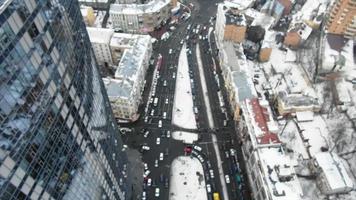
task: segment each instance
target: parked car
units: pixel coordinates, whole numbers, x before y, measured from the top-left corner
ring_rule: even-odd
[[[201,152],[202,150],[203,149],[199,146],[195,145],[193,148],[198,151]]]
[[[147,186],[151,186],[152,184],[152,179],[150,177],[147,181]]]
[[[153,165],[157,168],[159,166],[158,159],[155,159],[155,165]]]
[[[165,112],[163,112],[163,119],[167,119],[167,113]]]
[[[155,197],[159,197],[160,195],[160,190],[161,189],[157,188],[155,190]]]
[[[212,169],[209,170],[210,176],[212,178],[214,178],[214,173]]]
[[[225,180],[228,185],[230,182],[230,180],[229,175],[225,175]]]
[[[146,177],[150,174],[150,170],[147,170],[145,171],[143,176]]]
[[[165,181],[165,185],[164,183],[166,189],[167,188],[169,187],[169,180],[166,176]]]
[[[159,128],[163,127],[162,126],[162,120],[159,120],[158,125]]]
[[[167,97],[165,100],[165,104],[168,104],[169,101]]]
[[[162,161],[163,161],[164,157],[164,154],[161,152],[159,155],[159,160]]]
[[[211,193],[211,185],[209,184],[206,185],[207,191],[209,193]]]

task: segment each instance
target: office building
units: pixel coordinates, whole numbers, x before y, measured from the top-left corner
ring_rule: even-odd
[[[12,200],[27,199],[130,199],[131,192],[130,176],[127,172],[127,159],[116,123],[113,116],[104,85],[101,79],[77,1],[67,0],[54,1],[46,0],[41,1],[29,0],[1,0],[0,5],[0,136],[0,199]]]

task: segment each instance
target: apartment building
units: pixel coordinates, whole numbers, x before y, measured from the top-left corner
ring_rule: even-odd
[[[166,21],[170,18],[172,5],[170,0],[154,0],[144,4],[111,4],[110,9],[110,16],[112,20],[114,28],[119,29],[125,32],[134,33],[145,33],[153,31],[156,28],[166,23]]]
[[[294,165],[289,155],[287,155],[278,136],[278,127],[272,116],[272,113],[269,107],[268,101],[267,101],[254,98],[245,100],[241,105],[242,113],[239,130],[239,132],[242,139],[242,150],[249,181],[252,191],[252,197],[257,200],[270,200],[285,199],[302,200],[304,196],[302,188],[294,169]]]
[[[113,62],[111,54],[110,46],[110,42],[111,38],[114,33],[114,29],[108,29],[92,27],[87,27],[87,30],[89,35],[90,41],[92,45],[97,62],[100,65],[109,65],[109,66],[113,65]]]
[[[123,146],[117,126],[115,122],[105,89],[99,72],[80,11],[79,4],[69,0],[52,1],[48,0],[39,1],[31,0],[1,0],[0,5],[0,58],[0,195],[0,199],[112,199],[131,199],[131,177],[125,169],[129,168],[126,153],[121,150]]]
[[[115,33],[111,41],[110,46],[112,47],[113,55],[117,56],[119,54],[118,49],[124,49],[118,65],[114,75],[115,81],[111,81],[116,85],[120,84],[124,87],[116,88],[117,93],[113,93],[109,92],[109,98],[113,107],[113,111],[116,118],[133,121],[137,120],[138,116],[137,111],[142,99],[142,94],[144,87],[146,73],[149,65],[149,61],[152,53],[151,37],[147,35],[133,35],[129,34]],[[108,83],[107,86],[111,86]],[[126,48],[119,48],[124,47]]]
[[[336,0],[331,7],[331,9],[328,20],[327,25],[327,29],[328,33],[343,35],[347,38],[351,39],[355,39],[356,31],[356,1],[354,0]]]
[[[245,39],[247,27],[245,17],[240,10],[234,7],[229,7],[225,4],[219,4],[218,7],[216,25],[216,31],[217,37],[219,41],[228,41],[240,43]]]

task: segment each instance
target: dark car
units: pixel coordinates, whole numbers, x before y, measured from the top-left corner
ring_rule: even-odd
[[[168,188],[169,186],[169,179],[167,178],[165,178],[165,183],[164,184],[165,188]]]

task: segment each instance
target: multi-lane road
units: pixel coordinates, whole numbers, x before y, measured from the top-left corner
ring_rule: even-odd
[[[152,179],[152,186],[143,185],[147,199],[169,199],[169,192],[164,183],[169,179],[170,164],[176,156],[184,155],[184,149],[185,145],[181,142],[165,136],[168,131],[180,130],[182,129],[171,124],[171,120],[173,105],[175,86],[175,76],[177,72],[178,58],[182,46],[180,41],[184,40],[187,46],[192,53],[188,55],[189,68],[191,77],[194,81],[192,91],[195,95],[194,104],[200,109],[196,117],[200,127],[197,131],[201,137],[197,143],[202,149],[202,154],[205,161],[202,163],[206,174],[205,177],[207,181],[212,187],[212,191],[220,194],[221,200],[225,196],[232,200],[237,199],[249,199],[247,184],[244,179],[240,180],[243,169],[243,162],[234,123],[231,117],[231,112],[228,105],[225,112],[222,111],[217,93],[219,89],[224,96],[225,94],[224,88],[219,88],[215,80],[215,73],[220,77],[220,86],[224,85],[223,79],[219,73],[218,59],[216,57],[216,50],[213,33],[210,38],[212,49],[209,50],[210,46],[208,40],[203,38],[208,36],[209,27],[214,27],[209,23],[210,17],[216,16],[217,0],[202,0],[198,1],[191,1],[194,5],[191,18],[185,22],[181,22],[172,33],[168,40],[164,41],[157,41],[154,45],[153,59],[162,54],[162,64],[159,71],[159,77],[154,79],[154,65],[150,67],[146,80],[146,86],[143,95],[143,104],[140,110],[140,119],[136,122],[127,126],[134,129],[133,133],[123,136],[124,142],[130,147],[140,150],[142,145],[150,146],[150,150],[142,153],[143,162],[147,164],[150,173],[148,177]],[[209,100],[213,118],[214,128],[209,124],[208,115],[204,99],[204,95],[201,80],[201,73],[199,73],[196,49],[196,44],[199,44],[201,53],[201,60],[205,76],[206,87],[208,92],[207,96]],[[216,134],[218,150],[221,158],[223,176],[228,175],[230,179],[230,183],[225,183],[228,193],[224,195],[221,180],[226,181],[218,178],[219,173],[217,157],[212,138],[212,134]],[[152,83],[156,81],[155,95],[158,99],[157,106],[149,102],[152,92]],[[164,160],[158,162],[159,166],[155,168],[155,163],[159,158],[160,153],[164,153]],[[159,198],[154,197],[155,188],[160,187],[160,194]],[[209,170],[212,169],[216,177],[213,179],[209,179]],[[200,26],[198,35],[192,32],[198,25]],[[217,70],[214,70],[214,66],[213,59],[216,59]],[[148,137],[143,137],[145,131],[149,131]],[[163,112],[167,113],[167,119],[163,119]],[[162,127],[158,127],[160,119],[162,122]],[[156,144],[158,138],[160,138],[160,145]],[[238,152],[231,152],[230,149],[236,149]],[[209,199],[212,199],[212,195],[208,194]],[[191,29],[187,29],[190,24]],[[200,34],[202,39],[198,39]],[[155,112],[151,115],[153,109]],[[189,36],[188,40],[185,39]]]

